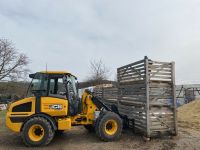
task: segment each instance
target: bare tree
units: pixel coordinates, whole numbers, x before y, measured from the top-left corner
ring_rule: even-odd
[[[6,39],[0,39],[0,80],[7,79],[15,80],[24,77],[22,76],[27,74],[28,70],[26,67],[28,64],[29,63],[28,58],[25,54],[17,52],[17,50],[14,46],[12,42]]]
[[[108,68],[106,66],[101,59],[97,61],[94,61],[96,60],[90,61],[90,76],[88,77],[88,81],[94,82],[101,83],[101,81],[109,79],[108,78],[109,72],[110,72]]]

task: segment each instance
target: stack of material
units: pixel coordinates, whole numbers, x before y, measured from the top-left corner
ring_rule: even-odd
[[[189,128],[197,130],[200,130],[200,99],[196,100],[190,103],[184,105],[178,108],[178,115],[179,125],[180,127]]]

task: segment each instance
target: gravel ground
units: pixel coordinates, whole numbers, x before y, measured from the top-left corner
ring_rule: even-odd
[[[102,142],[96,137],[94,133],[89,133],[82,127],[74,127],[71,131],[66,131],[63,135],[57,136],[53,139],[52,143],[46,147],[39,148],[27,148],[29,149],[49,149],[47,150],[53,149],[62,150],[66,149],[71,150],[71,149],[76,150],[97,150],[101,149],[110,150],[128,150],[132,149],[145,150],[170,150],[174,149],[181,150],[200,150],[200,130],[196,130],[179,126],[179,136],[172,138],[159,138],[151,139],[151,141],[145,142],[141,136],[135,134],[129,130],[123,131],[122,137],[119,141],[111,142]],[[19,135],[14,133],[10,131],[4,127],[4,114],[0,111],[0,149],[11,149],[20,150],[27,149],[24,145]]]

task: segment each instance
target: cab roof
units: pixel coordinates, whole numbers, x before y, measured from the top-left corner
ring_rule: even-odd
[[[72,75],[70,72],[64,71],[40,71],[39,73],[52,74],[71,74]]]
[[[77,77],[69,72],[65,71],[41,71],[39,72],[35,72],[38,73],[49,74],[53,75],[53,74],[57,75],[61,75],[65,74],[74,76],[76,79]]]

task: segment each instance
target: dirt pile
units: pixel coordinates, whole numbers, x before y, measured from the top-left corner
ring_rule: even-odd
[[[196,100],[190,103],[184,105],[178,108],[178,120],[179,126],[183,127],[184,128],[189,128],[197,130],[200,130],[200,99],[199,99],[197,100]]]

